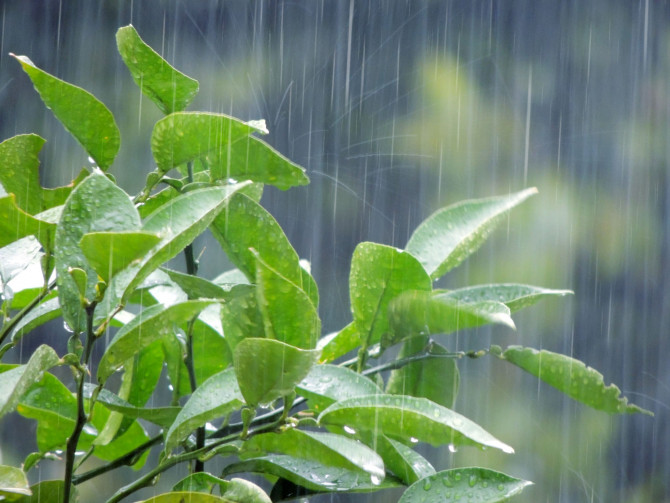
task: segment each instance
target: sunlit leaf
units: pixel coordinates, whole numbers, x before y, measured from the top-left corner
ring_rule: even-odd
[[[117,332],[114,338],[109,344],[98,365],[97,377],[100,382],[104,382],[112,373],[118,369],[131,357],[155,341],[164,337],[174,324],[186,323],[214,301],[207,300],[194,300],[184,302],[167,307],[159,304],[145,309]]]
[[[415,229],[406,246],[406,250],[419,260],[432,279],[437,279],[456,266],[479,248],[509,210],[537,192],[534,187],[514,194],[483,199],[463,201],[441,209],[434,213]]]
[[[4,465],[0,465],[0,496],[3,501],[17,501],[25,496],[30,496],[31,492],[26,474],[19,468]]]
[[[349,430],[382,433],[399,440],[407,441],[413,438],[419,441],[427,442],[435,446],[447,444],[462,445],[471,445],[496,448],[508,453],[514,452],[512,448],[494,437],[477,424],[458,413],[423,398],[382,394],[347,399],[336,402],[321,413],[318,419],[321,426],[335,425],[349,428]]]
[[[388,477],[382,481],[362,476],[359,470],[354,471],[343,468],[327,466],[317,461],[294,458],[288,455],[276,454],[270,454],[265,456],[250,459],[231,464],[225,467],[223,471],[224,475],[235,473],[254,472],[281,477],[309,490],[326,492],[339,491],[364,491],[377,490],[399,485]]]
[[[430,291],[432,287],[430,279],[421,265],[414,257],[407,253],[388,246],[374,243],[365,242],[358,245],[353,253],[350,276],[350,292],[351,306],[354,322],[364,344],[368,347],[380,341],[381,337],[388,329],[387,309],[392,299],[402,292],[409,290],[421,290]]]
[[[241,455],[242,457],[257,456],[269,453],[286,454],[296,458],[317,461],[328,466],[343,468],[368,474],[379,482],[385,478],[384,464],[381,457],[373,450],[361,443],[340,435],[329,433],[312,432],[293,428],[279,433],[273,432],[255,435],[245,442]]]
[[[30,78],[44,103],[69,132],[73,135],[95,161],[100,168],[104,170],[111,165],[119,149],[120,143],[119,131],[113,116],[108,108],[87,91],[57,78],[36,67],[28,57],[11,55],[15,57]]]
[[[6,246],[22,238],[29,236],[35,236],[45,248],[53,248],[52,244],[55,229],[55,225],[36,218],[21,210],[16,204],[16,200],[15,195],[11,194],[0,198],[0,247]]]
[[[320,332],[321,323],[315,306],[307,295],[302,289],[265,263],[260,256],[256,253],[256,292],[258,305],[262,314],[266,336],[286,343],[299,348],[310,349],[314,348]]]
[[[320,351],[301,349],[277,340],[256,338],[246,338],[238,343],[234,351],[234,366],[241,392],[245,399],[246,403],[253,406],[269,404],[275,400],[293,391],[296,385],[303,380],[317,360]]]
[[[241,408],[245,403],[237,383],[234,370],[230,368],[212,376],[196,389],[177,416],[166,435],[165,446],[166,452],[170,452],[193,431],[207,422],[226,415]]]
[[[79,246],[82,237],[87,233],[101,231],[116,231],[137,230],[140,225],[139,215],[127,194],[101,173],[97,172],[90,175],[74,189],[68,198],[59,223],[56,229],[54,258],[56,266],[59,297],[64,319],[71,329],[82,332],[86,330],[86,316],[80,300],[80,293],[74,278],[68,271],[72,268],[79,268],[87,273],[86,299],[93,301],[96,297],[97,273],[91,266]]]
[[[452,408],[459,389],[460,378],[455,359],[439,357],[449,353],[447,349],[436,343],[432,343],[430,353],[435,356],[411,362],[399,369],[392,371],[387,383],[386,392],[391,394],[406,395],[426,398],[438,404],[448,408]],[[398,355],[398,359],[408,357],[421,351],[427,343],[427,337],[418,337],[406,341]]]
[[[159,235],[162,240],[144,256],[139,264],[134,264],[124,269],[113,278],[107,288],[104,299],[96,312],[96,319],[107,317],[118,304],[126,302],[134,289],[158,267],[178,254],[199,235],[204,232],[212,221],[228,202],[229,196],[246,185],[242,184],[202,189],[181,195],[172,200],[147,217],[143,223],[141,230]]]
[[[410,291],[402,294],[395,298],[391,303],[388,310],[390,319],[390,334],[382,340],[383,345],[389,346],[402,340],[413,336],[446,333],[452,332],[491,323],[501,324],[515,329],[514,323],[510,316],[510,311],[508,307],[498,301],[485,301],[474,303],[467,303],[422,291]]]
[[[177,112],[167,116],[156,123],[153,130],[151,140],[151,146],[154,158],[159,169],[164,172],[197,158],[204,158],[210,155],[219,155],[228,144],[242,140],[259,129],[232,117],[226,115],[201,112]]]
[[[516,284],[492,284],[488,285],[479,285],[448,291],[435,297],[446,297],[456,299],[462,302],[469,303],[475,303],[485,301],[496,301],[507,305],[511,312],[514,312],[534,304],[546,298],[557,297],[562,297],[574,293],[569,290],[558,290],[550,289],[528,285]]]
[[[248,136],[242,140],[223,144],[221,150],[213,152],[209,157],[211,175],[213,180],[226,180],[231,178],[239,180],[247,179],[275,186],[284,191],[295,186],[307,185],[309,181],[304,169],[291,161],[262,140],[251,136]]]
[[[133,262],[138,261],[160,241],[160,237],[155,234],[144,231],[124,231],[108,232],[94,232],[85,234],[81,239],[79,246],[91,266],[103,280],[107,281],[113,276]]]
[[[441,501],[465,499],[470,502],[493,503],[507,501],[511,497],[519,493],[532,482],[514,478],[496,471],[475,467],[469,468],[460,468],[442,471],[421,479],[408,488],[400,499],[398,503],[413,503],[417,501]]]
[[[603,375],[594,369],[586,366],[583,362],[565,355],[548,351],[518,346],[510,346],[504,352],[498,347],[492,347],[491,352],[500,358],[516,365],[554,387],[572,398],[595,409],[613,414],[634,413],[641,413],[653,415],[653,413],[628,402],[627,397],[620,397],[621,391],[615,384],[605,385]]]
[[[121,28],[117,31],[116,38],[118,50],[136,83],[144,94],[148,96],[165,114],[183,110],[193,99],[198,92],[199,86],[198,82],[178,71],[141,39],[134,27],[129,25]]]
[[[345,367],[325,364],[313,366],[308,374],[296,387],[297,393],[308,399],[311,407],[317,411],[321,411],[337,401],[355,397],[382,393],[381,389],[370,379]]]
[[[245,195],[238,193],[233,196],[225,210],[221,212],[212,225],[212,232],[233,264],[243,272],[250,281],[256,281],[256,257],[252,250],[270,267],[287,279],[308,293],[314,305],[318,307],[318,292],[313,279],[308,274],[303,285],[303,274],[298,255],[274,217],[261,206]]]
[[[15,367],[0,373],[0,417],[14,410],[22,397],[36,381],[40,380],[45,371],[61,363],[59,357],[51,347],[46,345],[41,345],[35,350],[27,363],[23,365],[19,365]]]

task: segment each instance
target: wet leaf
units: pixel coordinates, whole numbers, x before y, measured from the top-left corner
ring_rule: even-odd
[[[350,290],[351,308],[355,325],[361,337],[361,342],[367,347],[380,341],[381,337],[389,328],[388,322],[387,309],[392,299],[406,290],[421,290],[430,291],[432,287],[431,281],[420,263],[412,255],[391,247],[374,243],[365,242],[358,245],[353,253],[350,276]]]
[[[276,454],[271,454],[264,456],[250,459],[231,464],[224,468],[223,475],[235,473],[254,472],[281,477],[294,483],[299,486],[315,491],[331,492],[336,491],[356,491],[377,490],[398,485],[392,480],[387,478],[375,485],[370,478],[361,476],[361,472],[349,470],[344,468],[328,466],[313,460],[298,459],[288,455]]]
[[[108,390],[103,388],[98,395],[97,402],[103,405],[111,411],[118,412],[129,418],[136,419],[142,419],[158,425],[164,428],[168,428],[172,423],[181,409],[180,407],[165,407],[147,408],[135,406]],[[85,397],[90,398],[95,386],[86,383],[85,388]]]
[[[87,272],[86,298],[91,301],[96,298],[97,273],[91,266],[79,246],[82,237],[87,233],[101,231],[116,231],[137,230],[140,225],[139,216],[127,194],[107,178],[104,174],[97,172],[90,175],[74,189],[68,198],[56,229],[54,257],[56,266],[59,297],[64,319],[72,330],[84,332],[86,328],[86,316],[80,301],[80,293],[75,281],[68,271],[72,268],[78,268]]]
[[[321,411],[337,401],[355,397],[382,393],[381,389],[370,379],[345,367],[325,364],[319,364],[312,367],[308,374],[296,387],[296,392],[309,400],[310,407],[317,411]]]
[[[112,279],[106,290],[104,299],[96,312],[96,319],[106,318],[119,303],[125,303],[134,289],[158,267],[178,254],[199,235],[204,232],[212,221],[228,202],[228,198],[236,191],[247,185],[243,183],[235,185],[202,189],[181,195],[172,200],[147,217],[142,225],[142,230],[159,235],[162,240],[144,256],[139,264],[134,264],[124,269]]]
[[[408,488],[400,499],[398,503],[416,503],[426,501],[441,501],[466,499],[470,502],[493,503],[507,501],[511,497],[519,493],[532,482],[514,478],[502,473],[477,467],[461,468],[442,471],[421,479]]]
[[[16,204],[16,200],[15,195],[11,194],[4,197],[0,197],[0,247],[6,246],[22,238],[29,236],[35,236],[45,248],[51,249],[56,225],[35,218],[22,210]]]
[[[514,453],[513,449],[494,437],[477,424],[461,415],[426,399],[404,396],[382,394],[364,396],[342,400],[335,403],[322,412],[317,420],[321,426],[345,426],[355,431],[363,431],[375,433],[382,433],[390,437],[406,442],[413,438],[435,446],[447,444],[462,445],[473,445],[481,447],[493,447],[507,453]]]
[[[265,332],[266,336],[296,347],[307,349],[315,348],[320,332],[321,323],[315,306],[307,295],[302,289],[265,263],[256,252],[256,293],[258,305],[262,314]]]
[[[225,210],[221,212],[212,224],[212,232],[233,264],[241,270],[250,281],[256,281],[256,254],[271,268],[308,293],[314,305],[318,307],[318,291],[312,277],[308,273],[303,284],[303,270],[300,266],[298,255],[274,217],[261,206],[245,195],[238,193],[233,196]]]
[[[39,304],[25,315],[15,326],[11,333],[11,338],[13,342],[17,342],[26,334],[30,332],[34,329],[60,316],[61,310],[58,298],[51,298]]]
[[[33,495],[20,500],[20,503],[63,503],[64,484],[63,480],[46,480],[31,486],[30,489]],[[76,487],[73,486],[71,490],[71,496],[70,500],[73,502],[77,501],[77,492]]]
[[[236,294],[221,306],[221,317],[225,339],[229,346],[232,353],[240,341],[250,337],[259,338],[265,338],[265,332],[263,319],[258,306],[256,291],[256,286],[242,284],[233,287],[231,292]]]
[[[310,184],[309,180],[303,168],[291,161],[265,142],[252,136],[248,136],[242,140],[223,144],[220,151],[215,151],[209,158],[210,170],[213,181],[224,180],[231,178],[239,180],[249,179],[253,181],[275,186],[283,191],[292,187]]]
[[[196,389],[177,416],[166,435],[165,446],[165,451],[169,452],[179,445],[190,433],[207,422],[226,415],[240,408],[245,404],[236,379],[234,370],[230,368],[212,376]]]
[[[238,503],[271,503],[271,499],[260,487],[253,483],[244,479],[238,478],[234,478],[229,481],[226,481],[225,488],[223,492],[222,497],[231,502]]]
[[[500,358],[514,364],[542,380],[574,399],[596,409],[613,414],[634,413],[641,413],[653,415],[653,413],[628,402],[627,397],[620,397],[621,391],[615,384],[605,385],[603,375],[594,369],[586,366],[583,362],[565,355],[548,351],[518,346],[510,346],[504,352],[498,347],[492,347],[491,352]]]
[[[508,195],[460,202],[441,209],[434,213],[418,226],[410,238],[405,249],[418,259],[433,280],[437,279],[456,266],[480,247],[509,210],[537,192],[534,188]]]
[[[384,464],[381,457],[373,450],[361,443],[340,435],[328,433],[313,432],[295,429],[290,429],[279,433],[274,432],[255,435],[245,442],[242,452],[241,457],[257,456],[269,453],[290,455],[295,458],[317,461],[325,465],[365,473],[381,482],[385,476]]]
[[[31,79],[42,100],[55,116],[75,138],[95,161],[100,168],[104,170],[111,165],[119,149],[120,143],[120,134],[113,116],[107,107],[87,91],[81,88],[60,80],[36,67],[28,57],[11,55],[20,63],[23,69]]]
[[[209,493],[213,492],[214,487],[220,485],[223,487],[228,482],[223,479],[218,478],[211,474],[206,472],[197,472],[189,475],[173,486],[172,491],[177,492],[189,491],[196,492],[202,492]]]
[[[431,464],[421,455],[409,447],[402,443],[389,438],[383,435],[376,436],[375,448],[382,458],[387,469],[391,470],[405,485],[409,485],[424,477],[434,474],[435,470]]]
[[[187,162],[192,161],[197,158],[205,158],[209,155],[217,155],[221,153],[227,144],[237,142],[260,129],[227,115],[201,112],[177,112],[167,116],[156,123],[153,130],[151,140],[151,147],[153,155],[159,170],[165,172]]]
[[[501,324],[515,329],[514,323],[510,316],[510,311],[508,307],[496,301],[486,301],[474,303],[466,303],[421,291],[411,291],[402,294],[394,299],[389,306],[390,328],[390,335],[381,342],[387,347],[407,338],[419,335],[440,334],[445,334],[490,323]]]
[[[175,283],[187,294],[189,299],[203,298],[222,299],[228,297],[228,292],[222,287],[206,279],[200,277],[182,273],[172,270],[163,268],[162,271],[166,273],[174,283]]]
[[[528,285],[516,284],[492,284],[488,285],[478,285],[449,291],[435,296],[439,298],[443,297],[456,299],[462,302],[469,303],[475,303],[485,301],[496,301],[504,304],[513,312],[532,305],[546,298],[557,297],[562,297],[574,293],[569,290],[558,290],[550,289]]]
[[[44,209],[41,194],[42,189],[39,177],[39,160],[38,155],[45,142],[44,139],[34,134],[28,134],[15,136],[0,143],[0,183],[7,193],[15,194],[17,206],[29,214],[33,215],[40,212]]]
[[[141,503],[221,503],[231,503],[231,500],[226,499],[213,495],[200,492],[172,492],[168,493],[165,493],[140,502]]]
[[[94,232],[85,234],[81,239],[79,246],[91,266],[103,280],[107,281],[113,276],[132,263],[139,260],[161,240],[158,235],[144,231],[123,231],[111,232]]]
[[[105,382],[108,377],[119,368],[131,357],[155,341],[161,339],[176,324],[186,323],[206,307],[214,302],[209,300],[200,300],[198,301],[187,301],[167,307],[160,304],[146,308],[117,332],[114,338],[107,347],[98,365],[97,376],[99,382]]]
[[[241,392],[247,404],[252,406],[269,404],[275,400],[292,392],[298,383],[303,380],[317,360],[319,355],[319,351],[301,349],[273,339],[247,338],[238,343],[233,354],[235,371]]]
[[[26,474],[21,469],[10,466],[0,465],[0,496],[3,501],[17,501],[24,496],[30,496],[31,492]]]
[[[459,390],[460,377],[455,359],[438,356],[450,353],[447,349],[436,343],[432,343],[430,351],[435,357],[420,360],[412,362],[399,369],[392,371],[387,384],[386,392],[391,394],[406,395],[427,398],[433,402],[448,408],[452,408]],[[427,337],[418,337],[406,341],[398,355],[397,360],[420,352],[427,344]]]
[[[199,89],[198,81],[185,75],[174,68],[148,45],[142,40],[133,26],[129,25],[121,28],[117,31],[116,38],[118,50],[136,83],[144,94],[150,98],[165,114],[183,110],[193,100]]]
[[[317,343],[317,348],[321,349],[320,363],[328,363],[340,357],[357,348],[360,344],[361,336],[356,325],[352,322],[338,332],[322,337]]]
[[[40,380],[45,371],[55,366],[60,364],[60,358],[50,346],[42,345],[35,350],[27,363],[23,365],[19,365],[15,367],[0,373],[0,417],[1,417],[14,410],[23,396],[35,382]]]

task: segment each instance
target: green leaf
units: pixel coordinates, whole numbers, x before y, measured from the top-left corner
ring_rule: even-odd
[[[208,157],[212,181],[232,179],[242,180],[248,179],[253,181],[275,186],[283,191],[292,187],[310,184],[309,180],[303,168],[291,161],[265,142],[255,137],[247,136],[244,140],[224,143],[219,151],[216,151]]]
[[[262,316],[259,310],[255,286],[241,284],[233,287],[231,292],[236,294],[221,306],[221,319],[226,342],[227,342],[232,353],[240,341],[250,337],[261,338],[265,338],[265,330]]]
[[[515,329],[514,323],[510,316],[510,310],[503,304],[496,301],[486,301],[474,303],[464,303],[457,300],[421,291],[410,291],[402,294],[394,299],[389,307],[390,327],[390,335],[381,342],[387,347],[407,338],[419,335],[426,335],[452,332],[491,323],[501,324]]]
[[[186,503],[184,502],[193,503],[231,503],[231,500],[226,499],[213,495],[200,492],[172,492],[159,495],[138,503]]]
[[[257,203],[245,195],[239,193],[232,196],[228,206],[212,223],[212,232],[233,264],[243,272],[250,281],[256,281],[256,254],[260,257],[268,266],[309,294],[314,305],[318,307],[318,292],[313,279],[307,274],[306,280],[303,284],[303,270],[299,263],[299,257],[281,228],[273,216]]]
[[[14,410],[22,397],[36,381],[40,380],[45,371],[61,363],[59,358],[53,349],[49,346],[45,345],[40,345],[33,353],[27,364],[18,366],[0,373],[0,417],[1,417]]]
[[[30,489],[33,495],[20,500],[20,503],[63,503],[64,484],[63,480],[46,480],[31,486]],[[77,492],[76,487],[73,486],[71,490],[71,496],[70,501],[75,502],[77,501]]]
[[[273,339],[247,338],[238,343],[234,351],[234,366],[241,392],[245,399],[246,403],[252,406],[269,404],[278,398],[284,396],[293,391],[296,385],[305,378],[318,358],[320,351],[301,349]]]
[[[534,187],[511,195],[463,201],[441,209],[431,215],[414,231],[406,246],[406,250],[418,259],[433,280],[437,279],[456,266],[480,247],[509,210],[537,192]]]
[[[436,343],[432,343],[430,353],[436,356],[412,362],[392,372],[387,383],[386,392],[391,394],[406,395],[426,398],[438,404],[448,408],[453,407],[458,391],[460,379],[455,359],[439,357],[449,353],[447,349]],[[421,351],[427,344],[427,337],[418,337],[406,341],[398,355],[397,359],[408,357]]]
[[[485,301],[496,301],[504,304],[513,312],[532,305],[546,298],[555,297],[562,297],[574,293],[569,290],[560,290],[548,289],[529,285],[515,284],[491,284],[489,285],[480,285],[468,287],[450,291],[437,295],[438,298],[443,297],[453,298],[466,303],[475,303]]]
[[[519,493],[532,482],[514,478],[502,473],[478,467],[470,467],[442,471],[421,479],[408,488],[400,499],[398,503],[412,503],[418,501],[437,501],[458,500],[467,497],[468,502],[493,503],[507,501],[511,497]]]
[[[158,425],[164,428],[168,428],[174,421],[181,408],[179,407],[163,407],[151,408],[137,407],[119,397],[110,391],[103,388],[100,391],[97,398],[97,402],[105,406],[108,410],[120,413],[129,418],[136,419],[142,419]],[[85,397],[90,398],[96,386],[85,384]]]
[[[38,155],[45,142],[44,139],[34,134],[27,134],[14,136],[0,143],[0,183],[7,193],[13,193],[16,197],[16,203],[19,208],[32,215],[40,212],[44,209],[41,194],[42,189],[39,178],[39,160]]]
[[[0,496],[3,501],[17,501],[25,496],[30,496],[31,492],[26,474],[21,469],[10,466],[0,465]]]
[[[73,190],[67,200],[58,225],[56,229],[54,257],[56,266],[60,305],[63,311],[63,317],[72,330],[83,332],[86,330],[86,316],[80,300],[80,294],[74,279],[68,271],[72,268],[78,268],[87,272],[86,298],[92,302],[96,297],[97,273],[90,265],[79,245],[83,236],[91,232],[136,230],[140,225],[139,215],[127,194],[101,173],[97,172],[90,175]]]
[[[144,256],[139,264],[133,264],[114,276],[107,287],[103,301],[96,312],[96,319],[106,318],[119,303],[125,303],[134,289],[158,267],[178,254],[199,235],[205,231],[215,217],[227,204],[230,196],[248,184],[242,184],[208,188],[194,191],[178,196],[147,217],[142,226],[142,230],[161,236],[161,241]]]
[[[51,298],[38,305],[24,316],[15,326],[11,333],[11,338],[13,342],[17,342],[24,335],[30,332],[34,329],[60,316],[61,312],[60,306],[58,298]]]
[[[6,246],[22,238],[34,235],[46,249],[52,249],[53,237],[56,225],[35,218],[17,207],[15,195],[11,194],[4,197],[0,197],[0,247]]]
[[[510,362],[549,384],[570,397],[595,409],[613,414],[634,413],[642,413],[654,416],[653,413],[628,402],[627,397],[620,397],[621,391],[615,384],[605,385],[603,375],[594,369],[586,366],[583,362],[565,355],[548,351],[518,346],[510,346],[504,352],[498,347],[492,347],[490,351],[500,358]]]
[[[263,455],[267,453],[286,454],[296,458],[321,462],[325,465],[365,473],[379,482],[383,480],[385,476],[384,464],[381,457],[373,450],[359,442],[337,434],[313,432],[295,429],[289,429],[279,433],[273,432],[255,435],[245,442],[241,456],[245,457]]]
[[[230,368],[212,376],[196,389],[177,416],[166,435],[165,446],[165,451],[169,452],[176,447],[193,431],[209,421],[226,415],[240,408],[245,404],[235,376],[234,369]]]
[[[260,487],[253,483],[244,479],[238,478],[234,478],[229,481],[226,481],[225,489],[223,492],[222,497],[231,502],[238,503],[271,503],[271,499]]]
[[[424,477],[434,474],[435,470],[431,464],[421,455],[409,447],[402,443],[389,438],[384,435],[376,435],[374,446],[378,453],[382,456],[385,466],[401,479],[405,485],[409,485]]]
[[[345,367],[325,364],[319,364],[312,367],[308,374],[296,387],[297,393],[308,399],[311,407],[317,411],[321,411],[337,401],[355,397],[382,393],[381,389],[370,379]]]
[[[423,398],[383,394],[365,396],[347,399],[336,402],[321,413],[318,419],[319,424],[323,426],[346,426],[351,430],[385,434],[401,441],[408,442],[412,439],[424,441],[436,446],[450,443],[456,445],[473,445],[483,447],[493,447],[507,453],[514,453],[513,449],[494,437],[476,423],[453,411]]]
[[[198,81],[191,78],[178,71],[174,68],[148,45],[142,40],[133,26],[129,25],[121,28],[117,31],[116,38],[118,50],[136,83],[144,94],[150,98],[165,114],[183,110],[193,100],[199,89]]]
[[[115,232],[94,232],[85,234],[81,239],[79,246],[91,266],[103,280],[107,281],[113,276],[132,263],[138,261],[161,240],[158,235],[144,231],[119,231]]]
[[[223,479],[218,478],[211,474],[206,472],[197,472],[189,475],[173,486],[172,491],[177,492],[189,491],[209,493],[213,492],[214,487],[218,485],[224,487],[227,482]]]
[[[223,370],[231,365],[233,360],[231,350],[223,334],[221,319],[221,304],[214,304],[204,309],[196,320],[193,327],[192,341],[194,372],[197,383],[201,383],[213,375]]]
[[[357,348],[360,343],[361,337],[356,325],[353,321],[339,331],[325,336],[317,341],[317,348],[321,349],[320,363],[328,363],[340,357]]]
[[[431,290],[432,286],[430,279],[419,262],[409,254],[391,247],[374,243],[365,242],[358,245],[353,253],[350,276],[350,295],[353,320],[366,348],[380,341],[381,337],[389,328],[388,322],[387,309],[391,300],[401,293],[408,290]]]
[[[99,382],[105,382],[108,377],[119,368],[131,357],[155,341],[164,337],[174,324],[184,323],[193,318],[206,307],[215,301],[208,300],[182,302],[168,307],[158,304],[145,309],[118,331],[114,338],[109,344],[98,365],[97,376]]]
[[[168,269],[162,269],[169,277],[175,283],[187,294],[189,299],[202,298],[223,299],[228,297],[228,292],[222,287],[210,281],[200,277],[182,273]]]
[[[323,492],[346,491],[365,491],[378,490],[399,485],[388,477],[382,481],[366,477],[361,477],[361,471],[354,471],[343,468],[328,466],[313,460],[298,459],[288,455],[276,454],[271,454],[262,457],[254,458],[225,466],[223,471],[224,475],[235,473],[254,472],[281,477],[309,490]]]
[[[309,349],[315,348],[320,332],[321,323],[315,306],[307,295],[302,289],[265,263],[260,256],[256,254],[257,261],[256,270],[256,290],[257,300],[263,319],[266,336],[300,348]]]
[[[16,56],[10,53],[21,65],[30,78],[44,103],[69,132],[74,136],[101,169],[105,170],[111,165],[119,149],[120,143],[120,134],[113,116],[107,107],[88,92],[83,89],[63,81],[51,75],[36,67],[27,56]]]
[[[199,112],[177,112],[167,116],[156,123],[153,130],[151,140],[151,147],[153,155],[159,170],[165,172],[187,162],[192,161],[197,158],[205,158],[209,155],[216,155],[222,152],[226,145],[243,139],[255,131],[261,131],[256,127],[227,115]]]

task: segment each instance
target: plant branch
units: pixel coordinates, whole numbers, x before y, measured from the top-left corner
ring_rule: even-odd
[[[16,325],[34,308],[42,301],[55,286],[55,281],[49,285],[45,285],[44,287],[37,296],[5,324],[4,324],[0,330],[0,344],[2,344],[6,338]]]

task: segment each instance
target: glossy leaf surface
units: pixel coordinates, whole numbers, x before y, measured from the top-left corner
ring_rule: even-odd
[[[356,324],[352,322],[344,327],[338,332],[326,335],[317,341],[317,348],[321,349],[320,363],[328,363],[350,352],[357,348],[361,340],[361,336],[357,328]]]
[[[513,449],[494,437],[477,424],[461,415],[451,410],[431,402],[424,398],[382,394],[364,396],[342,400],[333,404],[321,413],[318,420],[322,426],[335,425],[349,428],[354,430],[385,434],[396,439],[403,440],[412,438],[429,443],[435,446],[447,444],[462,445],[473,445],[483,447],[493,447],[507,453],[514,453]]]
[[[303,380],[317,360],[319,355],[319,351],[301,349],[273,339],[247,338],[238,343],[234,351],[234,366],[241,392],[247,404],[254,406],[259,405],[266,405],[279,398],[293,391],[296,385]]]
[[[39,177],[39,160],[38,155],[45,142],[44,139],[34,134],[28,134],[15,136],[0,143],[0,183],[7,193],[14,193],[17,206],[29,214],[33,215],[40,212],[44,209],[41,194],[42,190]]]
[[[168,307],[159,304],[147,308],[137,315],[128,323],[121,328],[107,347],[98,365],[97,377],[100,382],[104,382],[109,376],[143,348],[164,337],[174,324],[186,323],[214,301],[207,300],[181,302]]]
[[[114,118],[109,109],[90,93],[81,88],[60,80],[38,68],[27,56],[12,56],[16,58],[32,81],[42,100],[67,130],[71,133],[103,171],[111,165],[119,149],[120,143],[120,134]]]
[[[483,199],[463,201],[439,210],[426,219],[413,233],[406,246],[406,250],[418,259],[432,279],[437,279],[456,266],[477,250],[509,210],[537,192],[534,187],[514,194]]]
[[[354,322],[365,346],[369,346],[380,341],[381,337],[389,328],[388,322],[387,309],[391,300],[401,293],[408,290],[421,290],[430,291],[432,286],[430,278],[417,260],[409,254],[391,247],[374,243],[364,242],[357,246],[353,255],[350,276],[350,294],[351,306]]]
[[[198,92],[199,86],[198,82],[175,69],[164,59],[142,40],[133,26],[129,25],[119,29],[116,34],[116,38],[118,50],[136,83],[144,94],[150,98],[165,114],[183,110],[193,99]]]
[[[29,236],[35,236],[42,244],[46,248],[52,248],[53,237],[55,229],[55,225],[36,218],[30,215],[17,206],[15,196],[11,194],[0,198],[0,247],[6,246],[22,238]]]
[[[221,497],[200,492],[172,492],[159,495],[143,501],[142,503],[219,503],[231,503],[231,500],[225,499]]]
[[[30,489],[32,493],[31,496],[21,500],[20,503],[62,503],[63,499],[64,485],[63,480],[45,480],[31,486]],[[71,501],[77,501],[77,494],[76,487],[73,487],[71,495]]]
[[[529,285],[513,284],[500,284],[480,285],[453,290],[437,295],[436,298],[452,298],[467,303],[475,303],[485,301],[496,301],[504,304],[513,312],[532,305],[544,299],[554,297],[561,297],[573,294],[571,290],[559,290],[543,288]]]
[[[406,445],[383,435],[377,435],[374,446],[378,453],[382,456],[385,466],[395,474],[405,485],[409,485],[424,477],[434,474],[435,470],[431,464],[421,455]]]
[[[20,499],[24,496],[30,496],[31,492],[26,474],[20,469],[12,466],[0,465],[0,495],[3,501],[16,501]]]
[[[11,333],[11,338],[13,342],[17,341],[23,336],[39,326],[60,316],[61,312],[60,306],[58,298],[50,298],[37,306],[18,322]]]
[[[506,501],[511,497],[521,492],[524,488],[532,483],[528,481],[517,479],[496,471],[475,467],[446,470],[436,473],[418,481],[408,488],[400,499],[398,503],[416,503],[424,501],[442,501],[446,502],[464,500],[475,503],[494,503]]]
[[[510,346],[504,352],[498,347],[492,347],[491,352],[530,373],[574,399],[596,409],[613,414],[632,413],[654,414],[633,404],[628,404],[627,397],[620,397],[621,391],[615,384],[605,385],[603,375],[594,369],[586,366],[583,362],[565,355],[548,351],[518,346]]]
[[[165,448],[167,452],[171,451],[193,431],[209,421],[226,415],[241,408],[245,403],[237,383],[234,370],[231,368],[214,375],[204,382],[195,390],[178,415],[166,435]]]

